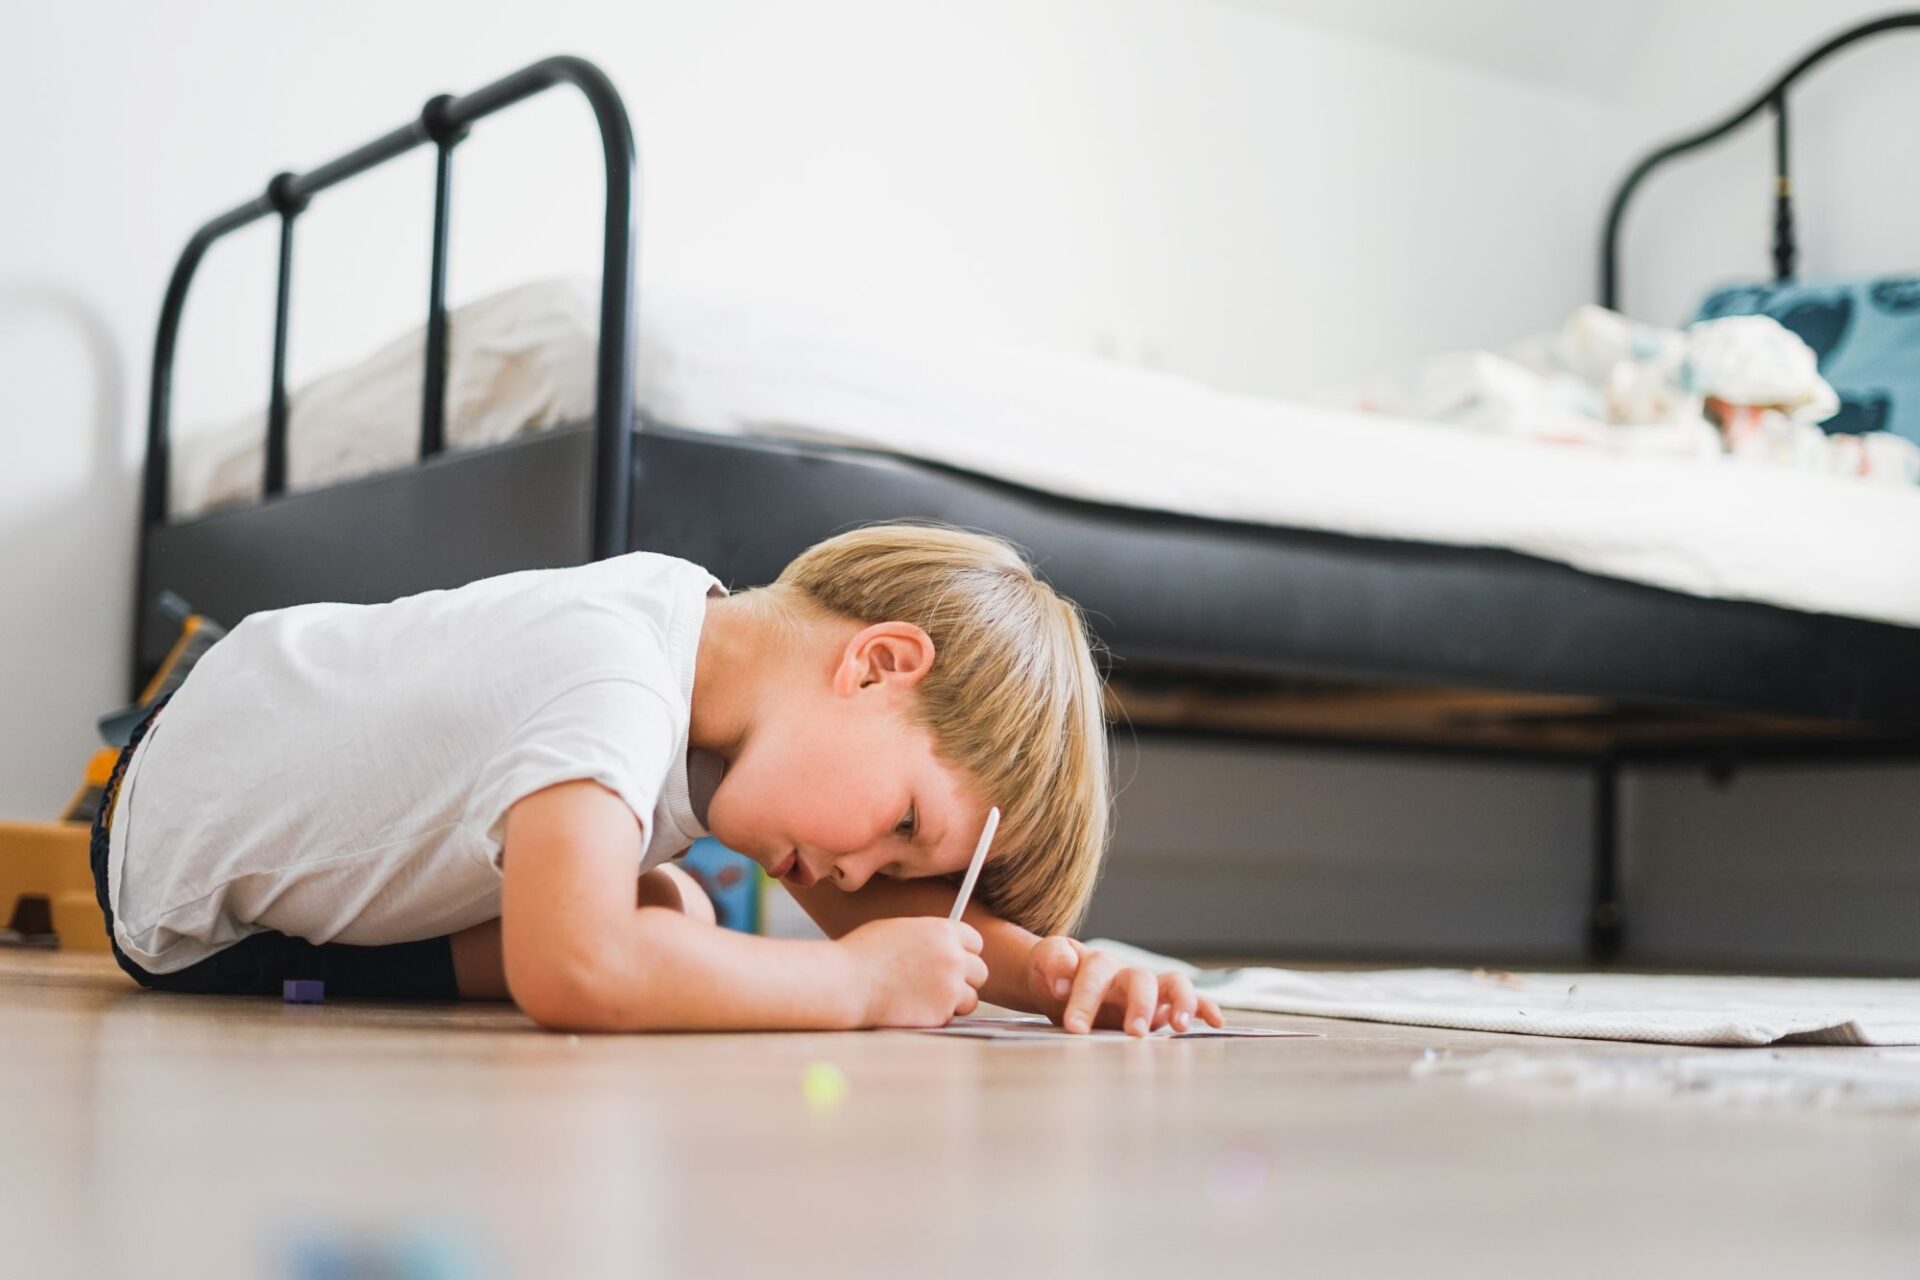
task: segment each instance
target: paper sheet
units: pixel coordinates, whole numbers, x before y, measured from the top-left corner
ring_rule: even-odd
[[[1097,1039],[1140,1039],[1120,1030],[1096,1029],[1086,1033],[1071,1033],[1040,1016],[970,1016],[956,1018],[944,1027],[916,1029],[928,1034],[965,1036],[975,1038],[1028,1040],[1061,1038],[1074,1040]],[[1220,1029],[1201,1022],[1183,1033],[1168,1027],[1148,1034],[1148,1039],[1227,1038],[1318,1038],[1322,1033],[1278,1029],[1228,1026]]]

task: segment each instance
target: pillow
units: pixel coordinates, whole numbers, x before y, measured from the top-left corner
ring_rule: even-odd
[[[1861,433],[1885,429],[1920,444],[1920,274],[1874,280],[1818,284],[1793,282],[1727,287],[1714,292],[1702,303],[1696,321],[1735,315],[1769,315],[1802,338],[1816,353],[1819,371],[1840,396],[1840,410],[1819,425],[1829,433]]]

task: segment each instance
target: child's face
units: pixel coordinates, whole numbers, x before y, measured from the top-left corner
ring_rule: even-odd
[[[755,732],[729,765],[709,805],[708,824],[721,843],[754,858],[772,874],[802,888],[823,879],[850,893],[876,875],[903,879],[965,872],[989,809],[957,771],[936,756],[931,735],[908,719],[914,688],[933,657],[923,634],[890,636],[884,629],[905,624],[878,624],[853,637],[827,680],[804,679],[761,708]]]

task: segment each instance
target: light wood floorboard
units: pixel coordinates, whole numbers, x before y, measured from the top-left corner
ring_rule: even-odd
[[[885,1033],[577,1038],[541,1033],[507,1006],[292,1005],[138,992],[100,955],[0,952],[0,1106],[7,1156],[0,1178],[0,1276],[304,1277],[301,1249],[437,1249],[436,1277],[767,1276],[1557,1276],[1920,1274],[1920,1116],[1478,1086],[1413,1070],[1425,1051],[1645,1057],[1675,1050],[1239,1014],[1233,1021],[1323,1030],[1325,1040],[1016,1044]],[[832,1063],[849,1084],[838,1105],[810,1106],[801,1083],[813,1063]],[[1794,1050],[1809,1055],[1920,1068],[1914,1051]]]

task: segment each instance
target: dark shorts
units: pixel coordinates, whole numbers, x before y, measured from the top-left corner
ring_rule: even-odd
[[[125,769],[153,719],[171,697],[169,693],[146,714],[120,754],[94,819],[90,847],[91,868],[112,951],[121,968],[144,988],[201,994],[282,995],[282,983],[289,978],[324,981],[326,996],[391,999],[453,1000],[458,998],[449,937],[388,945],[360,946],[337,943],[317,944],[273,931],[255,933],[183,969],[163,974],[151,974],[132,961],[116,943],[107,879],[111,809]]]

